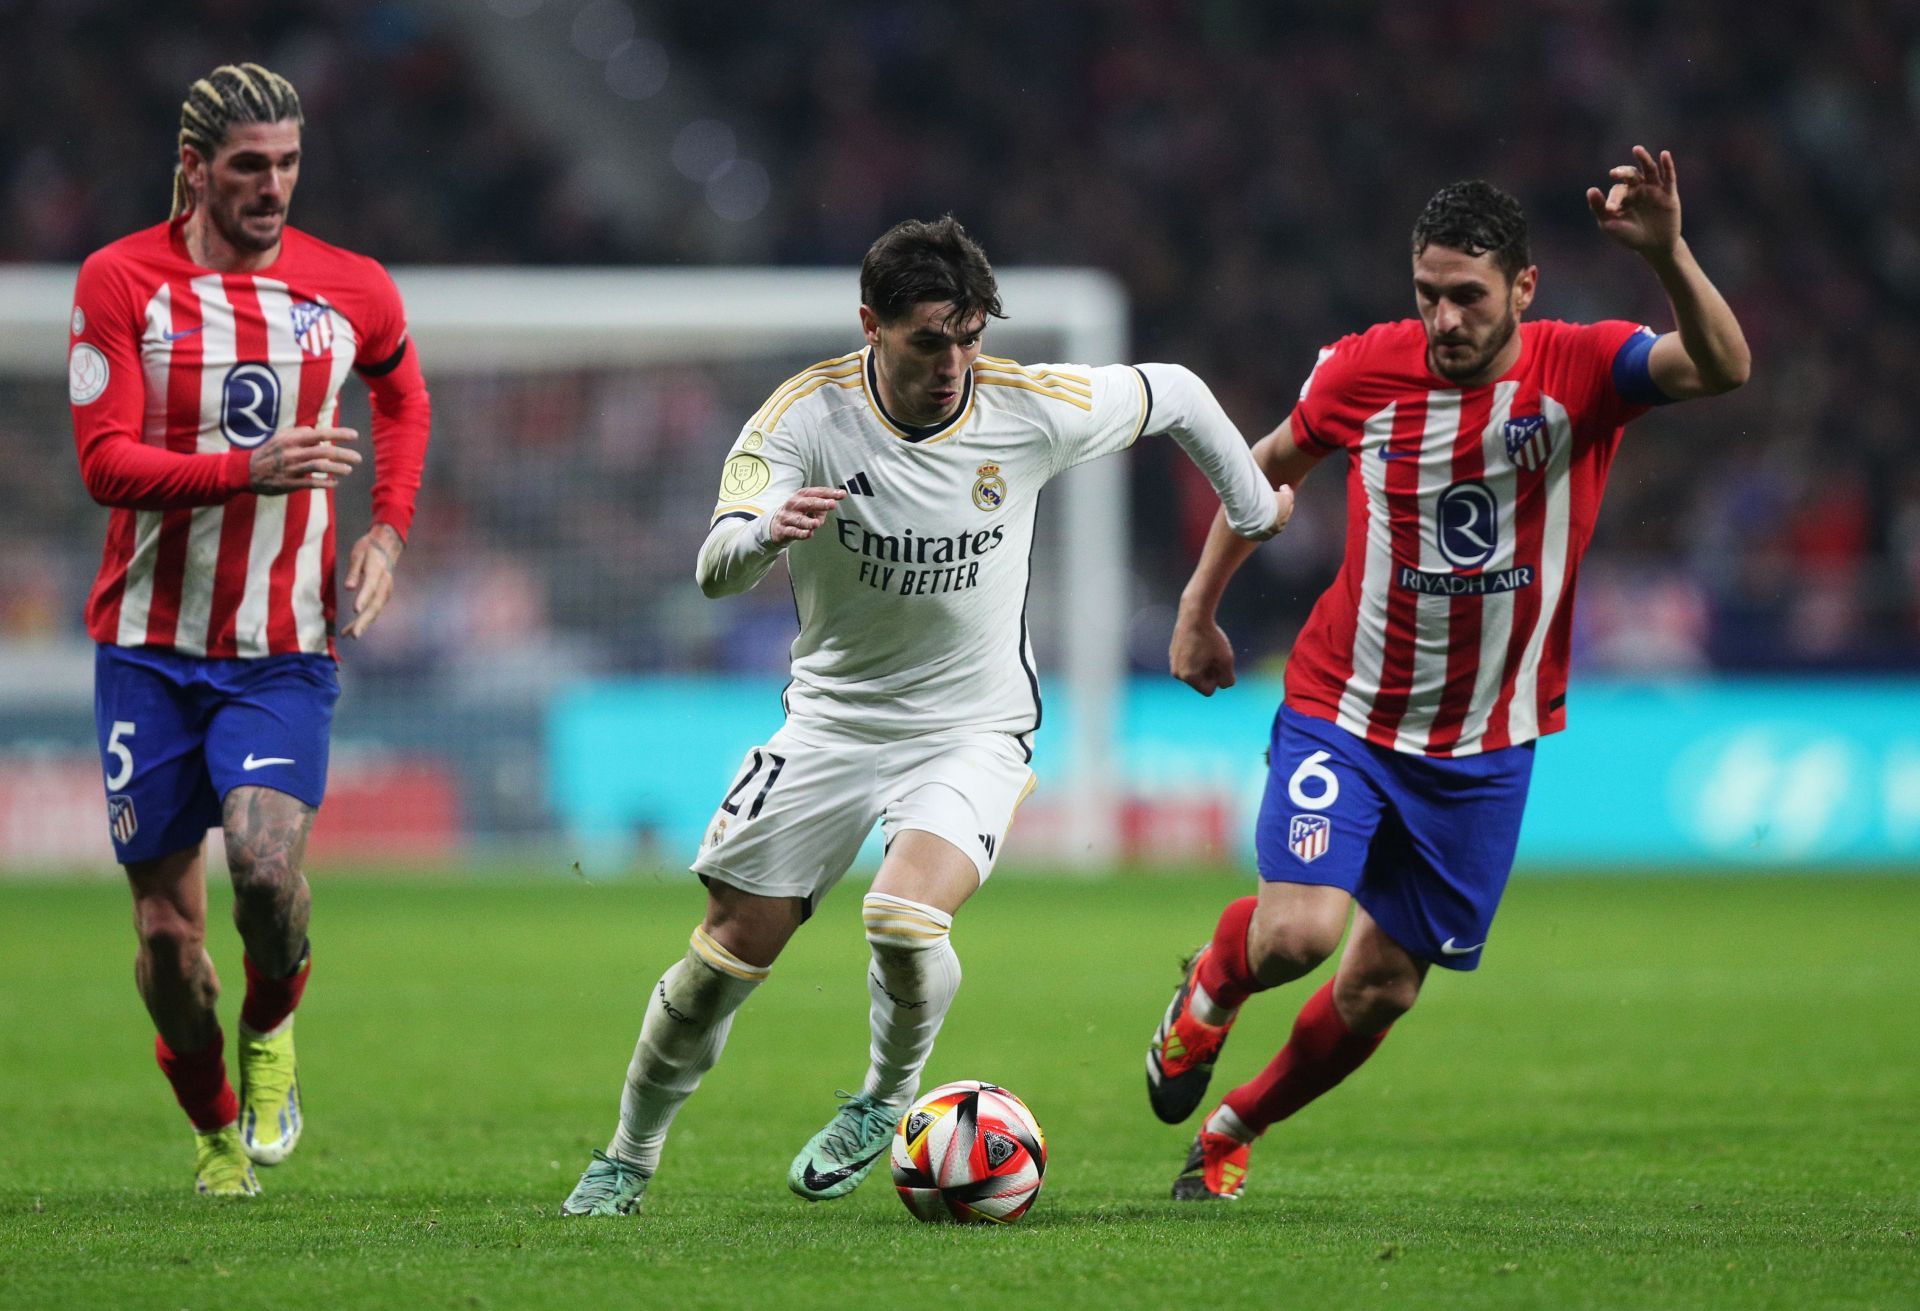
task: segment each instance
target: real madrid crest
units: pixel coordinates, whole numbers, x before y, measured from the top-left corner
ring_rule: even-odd
[[[989,463],[978,466],[978,476],[972,488],[972,499],[977,508],[985,512],[993,512],[1003,507],[1008,493],[1007,483],[1000,475],[998,464]]]

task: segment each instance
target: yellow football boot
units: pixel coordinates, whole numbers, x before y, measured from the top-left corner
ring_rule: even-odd
[[[254,1034],[243,1025],[239,1029],[240,1114],[238,1124],[239,1139],[247,1157],[260,1166],[274,1166],[285,1160],[300,1140],[303,1124],[297,1077],[291,1017],[270,1034]]]
[[[236,1124],[208,1132],[196,1132],[196,1191],[201,1195],[213,1197],[249,1197],[258,1195],[260,1190],[251,1162],[242,1146],[241,1136]]]

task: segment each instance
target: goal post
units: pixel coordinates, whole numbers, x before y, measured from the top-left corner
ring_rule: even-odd
[[[793,366],[857,347],[857,269],[479,268],[414,266],[393,268],[431,386],[504,378],[570,377],[691,362],[726,362],[760,379],[758,392],[737,414],[718,417],[708,462],[713,470],[738,424]],[[1129,586],[1128,459],[1124,456],[1090,462],[1066,474],[1038,528],[1035,592],[1048,602],[1035,638],[1044,670],[1057,669],[1070,706],[1063,760],[1053,760],[1059,862],[1091,870],[1109,868],[1119,854],[1119,789],[1115,759],[1125,677]],[[996,272],[1010,320],[993,325],[989,343],[997,355],[1095,365],[1128,360],[1128,303],[1116,278],[1087,269],[1007,268]],[[0,376],[53,380],[64,371],[66,322],[76,270],[64,267],[0,267]],[[437,445],[463,442],[451,418],[436,414]]]

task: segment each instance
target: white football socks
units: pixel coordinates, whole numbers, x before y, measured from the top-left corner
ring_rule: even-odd
[[[736,1011],[770,971],[741,961],[698,926],[693,933],[688,954],[669,968],[655,986],[627,1074],[618,1127],[606,1152],[649,1176],[657,1169],[663,1142],[676,1112],[719,1058]]]
[[[949,937],[953,916],[929,905],[880,893],[868,893],[862,905],[866,936],[873,950],[869,974],[871,1046],[870,1067],[862,1092],[895,1107],[908,1103],[919,1090],[920,1076],[961,981],[961,967]]]

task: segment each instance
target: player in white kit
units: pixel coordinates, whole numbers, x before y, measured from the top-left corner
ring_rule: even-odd
[[[788,1185],[803,1198],[822,1201],[847,1194],[869,1174],[910,1101],[961,976],[949,935],[955,912],[989,875],[1016,809],[1035,784],[1028,762],[1041,708],[1025,612],[1038,493],[1051,478],[1081,462],[1128,448],[1143,432],[1172,434],[1218,490],[1234,531],[1256,541],[1277,532],[1292,510],[1291,490],[1270,488],[1240,434],[1202,382],[1179,365],[1024,366],[980,354],[982,331],[1001,306],[986,255],[953,219],[898,224],[870,248],[861,271],[863,350],[814,365],[781,385],[741,431],[724,464],[719,502],[695,572],[705,594],[718,597],[752,588],[785,552],[800,617],[783,728],[747,753],[692,866],[710,891],[707,913],[689,948],[656,984],[628,1074],[617,1130],[561,1207],[564,1215],[632,1213],[654,1172],[671,1118],[717,1059],[734,1014],[823,895],[841,878],[877,820],[887,852],[862,908],[870,945],[871,1048],[867,1079],[793,1161]]]

